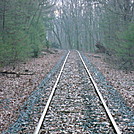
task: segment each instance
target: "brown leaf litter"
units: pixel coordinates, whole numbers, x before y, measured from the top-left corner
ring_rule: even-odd
[[[41,57],[33,59],[30,59],[28,62],[17,64],[15,70],[12,70],[12,67],[10,66],[2,68],[0,70],[4,72],[4,71],[11,72],[15,72],[16,74],[0,74],[0,101],[1,99],[0,106],[0,131],[6,130],[9,126],[11,124],[16,120],[19,114],[19,110],[20,106],[22,106],[24,102],[28,97],[31,93],[32,91],[36,90],[37,87],[41,81],[52,68],[58,61],[61,57],[62,54],[63,56],[63,51],[59,50],[55,51],[57,52],[49,53],[45,52]],[[27,74],[31,74],[32,75],[27,75]],[[19,75],[15,75],[17,74],[21,74]],[[22,74],[26,74],[24,75],[20,75]]]
[[[94,65],[95,66],[99,69],[99,71],[103,73],[103,74],[106,78],[111,84],[115,89],[119,91],[129,107],[133,110],[134,110],[134,89],[133,91],[134,87],[134,71],[130,71],[128,72],[121,70],[119,70],[109,64],[104,61],[105,57],[104,55],[100,54],[87,54],[87,55],[90,60]]]

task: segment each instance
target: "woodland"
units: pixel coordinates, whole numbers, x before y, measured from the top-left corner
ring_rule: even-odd
[[[134,4],[134,0],[0,0],[0,66],[14,65],[19,62],[24,61],[30,58],[35,58],[39,56],[43,50],[48,50],[50,47],[62,49],[76,49],[82,51],[86,51],[91,53],[95,52],[104,53],[113,61],[113,64],[117,64],[119,68],[129,70],[134,68]]]

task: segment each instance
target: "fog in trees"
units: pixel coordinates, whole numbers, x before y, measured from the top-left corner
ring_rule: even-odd
[[[51,29],[48,35],[49,40],[53,42],[57,47],[65,49],[75,49],[85,51],[94,52],[99,51],[105,53],[118,59],[117,63],[119,60],[124,67],[133,66],[134,62],[133,60],[134,52],[134,0],[56,0],[51,2],[55,4],[54,11],[52,15],[54,17],[51,23]]]
[[[21,61],[30,57],[38,57],[42,49],[52,47],[63,49],[76,49],[81,51],[96,52],[96,51],[105,53],[110,56],[114,56],[115,61],[120,61],[122,66],[128,67],[133,66],[134,62],[133,60],[134,52],[134,0],[22,0],[1,0],[0,3],[0,59],[0,63],[5,65],[10,63],[14,63],[17,61]]]

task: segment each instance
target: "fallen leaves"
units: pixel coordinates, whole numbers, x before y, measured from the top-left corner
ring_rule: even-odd
[[[134,111],[134,91],[133,93],[134,85],[134,71],[128,72],[127,73],[122,70],[115,69],[108,64],[109,63],[104,62],[104,58],[106,58],[100,54],[93,54],[89,56],[88,55],[87,53],[87,55],[89,58],[92,63],[101,71],[108,81],[110,81],[111,85],[120,92],[127,103],[129,107],[131,107]],[[93,56],[98,56],[102,58],[96,58]]]
[[[9,67],[1,68],[0,70],[10,72],[17,72],[15,73],[2,75],[1,73],[0,76],[0,109],[1,107],[0,114],[1,115],[0,124],[1,124],[0,131],[2,131],[8,128],[10,124],[14,122],[17,118],[19,113],[19,109],[23,104],[25,100],[26,100],[33,90],[35,90],[41,81],[44,77],[52,68],[57,62],[60,58],[63,53],[62,51],[58,51],[54,54],[50,54],[48,53],[42,57],[41,57],[34,59],[29,60],[28,62],[19,64],[15,69],[16,70],[12,70],[11,67]],[[16,74],[33,74],[31,75],[19,75],[19,77],[16,77]]]

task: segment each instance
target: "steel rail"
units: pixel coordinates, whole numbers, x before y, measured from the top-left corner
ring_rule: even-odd
[[[78,52],[80,51],[77,51],[81,60],[83,64],[90,79],[98,95],[100,99],[107,114],[115,130],[117,134],[121,134],[121,130],[120,132],[119,128],[116,123],[113,117],[110,112],[110,111],[105,102],[102,96],[102,95],[99,90],[98,87],[93,78],[91,75],[91,74],[88,69],[80,53]]]
[[[59,81],[63,70],[68,57],[70,53],[70,51],[69,51],[66,57],[62,66],[59,74],[55,83],[53,87],[50,95],[45,107],[43,112],[40,118],[36,128],[33,134],[38,134],[39,132],[45,117],[51,102],[56,89],[56,87]]]

